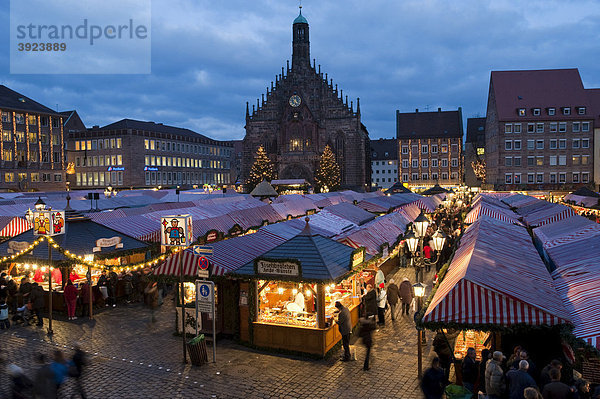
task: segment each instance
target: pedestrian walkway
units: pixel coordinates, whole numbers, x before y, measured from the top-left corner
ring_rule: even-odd
[[[229,340],[220,340],[217,349],[217,363],[198,367],[182,364],[181,338],[173,335],[175,316],[172,301],[167,300],[156,314],[156,322],[152,324],[150,311],[140,305],[123,306],[100,313],[94,320],[81,319],[71,322],[55,320],[53,337],[48,337],[45,330],[37,327],[17,327],[0,332],[0,352],[4,358],[17,364],[31,374],[34,369],[34,355],[40,353],[51,354],[56,348],[65,350],[67,357],[71,357],[73,344],[78,341],[90,358],[91,363],[83,378],[89,397],[118,398],[263,398],[276,397],[299,398],[346,398],[351,397],[422,398],[417,379],[416,333],[412,316],[400,316],[392,323],[389,312],[385,327],[378,328],[374,335],[371,370],[362,371],[365,349],[357,343],[357,362],[343,362],[339,360],[341,352],[326,359],[317,360],[257,352]],[[4,372],[0,374],[0,398],[8,397],[9,377]],[[393,278],[400,282],[404,276],[414,280],[414,270],[409,268],[393,272]],[[428,344],[424,349],[424,367],[429,363],[431,337],[428,333]],[[72,386],[70,382],[62,390],[63,397],[69,397]]]

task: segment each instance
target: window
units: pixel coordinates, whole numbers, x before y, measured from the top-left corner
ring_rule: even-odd
[[[535,140],[527,140],[527,148],[528,150],[532,150],[535,149]]]
[[[544,140],[537,140],[536,143],[536,149],[544,149]]]
[[[590,122],[582,122],[582,132],[589,132],[590,128]]]
[[[547,109],[548,115],[552,116],[556,114],[556,109],[554,108],[549,108]]]
[[[431,147],[431,153],[436,154],[437,154],[438,150],[438,145],[436,144],[432,144]]]
[[[117,155],[117,165],[122,165],[122,155],[118,154],[120,155]]]
[[[580,115],[585,115],[586,113],[586,107],[578,107],[577,109],[577,113]]]
[[[571,108],[569,107],[563,107],[562,112],[563,110],[563,115],[570,115],[571,113]]]
[[[458,152],[458,144],[452,144],[451,147],[452,152],[454,153]]]
[[[539,133],[543,133],[544,131],[544,124],[542,123],[538,123],[536,126],[536,132]]]
[[[121,138],[117,138],[116,141],[116,148],[122,148],[122,140]]]
[[[558,143],[556,139],[550,139],[549,144],[550,142],[549,147],[551,149],[557,149],[557,143]]]
[[[431,174],[431,179],[434,180],[438,180],[438,173],[435,173],[435,172]]]
[[[41,116],[40,118],[40,122],[41,126],[46,127],[48,126],[48,117],[46,116]]]
[[[512,184],[512,174],[506,173],[505,176],[505,183],[508,184]]]
[[[402,168],[407,168],[409,167],[409,163],[407,159],[403,159],[405,160],[402,160]]]
[[[514,157],[513,160],[513,164],[515,167],[519,166],[520,168],[521,164],[521,157]]]
[[[578,139],[573,139],[572,144],[572,148],[575,149],[579,149],[580,147],[580,140]]]
[[[583,165],[587,165],[589,162],[589,155],[582,155],[581,158],[581,164]]]
[[[104,166],[104,156],[99,156],[98,159],[98,166]]]
[[[542,156],[537,156],[536,159],[536,165],[539,166],[543,166],[543,161],[544,157]]]
[[[49,153],[47,152],[42,152],[42,162],[46,162],[45,163],[49,162]]]
[[[512,166],[512,157],[505,157],[505,160],[504,165],[507,166]]]
[[[566,132],[567,130],[567,126],[566,122],[560,122],[559,125],[559,132]]]
[[[589,181],[589,172],[583,172],[581,175],[581,179],[582,183],[588,183]]]
[[[580,132],[580,123],[578,122],[573,122],[572,127],[572,131],[575,133]]]
[[[559,159],[559,165],[564,166],[566,165],[566,155],[559,155],[558,161]]]
[[[514,184],[520,184],[521,182],[521,174],[515,174],[514,177]]]
[[[54,176],[54,181],[57,182],[61,182],[62,180],[62,174],[55,173]]]
[[[527,132],[530,133],[534,133],[535,131],[535,124],[533,123],[528,123],[527,128]]]
[[[402,174],[402,182],[403,180],[405,182],[409,180],[408,175],[409,174],[406,173]]]
[[[550,125],[550,132],[557,132],[557,126],[558,126],[557,122],[551,122]]]
[[[408,146],[402,146],[402,149],[401,150],[402,154],[407,154],[409,153],[408,148]]]
[[[3,141],[6,142],[11,142],[12,140],[12,131],[4,130],[2,133]]]
[[[3,113],[2,111],[1,118],[3,119],[1,119],[3,123],[11,123],[10,116],[9,112],[4,111]]]
[[[23,114],[16,114],[15,112],[14,117],[15,115],[15,120],[17,124],[23,124],[25,123],[25,119]]]
[[[518,111],[518,115],[521,116],[526,116],[526,109],[524,108],[519,108]]]
[[[506,140],[505,143],[505,150],[512,150],[512,141],[510,140]]]
[[[513,133],[517,134],[520,133],[521,133],[521,124],[519,123],[515,123],[513,126]]]
[[[28,136],[29,138],[29,142],[32,143],[37,143],[37,133],[35,132],[29,132]]]
[[[4,181],[8,183],[13,182],[15,178],[14,173],[10,172],[8,172],[4,174]]]
[[[428,174],[426,173],[422,173],[422,180],[428,180]]]
[[[541,109],[539,108],[534,108],[533,111],[533,115],[535,116],[539,116],[541,113]]]
[[[542,173],[537,173],[536,178],[536,183],[543,183],[544,181],[544,174]]]
[[[565,183],[566,181],[566,173],[564,172],[560,172],[559,175],[559,183]]]
[[[427,168],[428,166],[428,160],[426,159],[424,159],[421,161],[422,165],[423,168]]]
[[[431,162],[431,166],[435,168],[436,167],[438,167],[438,159],[432,159]]]
[[[104,139],[104,147],[105,149],[109,149],[110,147],[110,139],[106,138],[108,139]]]
[[[443,153],[447,153],[448,151],[448,146],[446,144],[442,144],[441,148],[441,152]]]
[[[557,164],[557,157],[555,154],[554,156],[550,156],[549,158],[550,164],[550,166],[556,166]]]
[[[59,118],[52,118],[52,127],[54,128],[58,128],[59,126]]]
[[[25,142],[25,133],[23,132],[18,131],[16,132],[15,133],[16,141],[19,143]]]
[[[451,166],[454,167],[458,167],[458,160],[457,158],[453,158],[451,161]]]
[[[532,184],[533,184],[535,179],[535,175],[532,173],[528,173],[527,178],[527,183]]]
[[[531,156],[527,158],[527,165],[530,166],[534,166],[535,162],[535,157]]]
[[[578,172],[574,172],[572,175],[572,182],[575,183],[579,183],[579,174]]]
[[[37,125],[37,119],[35,115],[28,115],[28,124],[31,125]]]
[[[412,153],[416,155],[418,151],[418,146],[416,145],[412,145]]]
[[[30,176],[30,181],[33,182],[39,182],[40,176],[39,178],[39,173],[35,172],[37,173],[31,173]]]
[[[587,138],[581,140],[581,148],[589,148],[589,139]]]
[[[555,184],[557,181],[557,177],[556,173],[550,173],[549,178],[549,182]]]
[[[448,178],[448,174],[447,172],[443,172],[442,175],[442,180],[447,180]]]
[[[566,149],[566,139],[560,139],[559,142],[559,149]]]
[[[427,154],[428,152],[428,146],[426,145],[422,145],[421,147],[421,151],[423,154]]]
[[[413,181],[417,181],[418,179],[418,173],[412,173],[412,175],[411,176]]]
[[[448,167],[448,160],[444,158],[444,159],[441,160],[441,167],[445,167],[444,168]]]
[[[418,161],[417,159],[413,159],[412,162],[412,168],[418,168]]]
[[[54,151],[53,154],[52,158],[52,162],[57,163],[61,162],[60,161],[60,152]]]
[[[144,148],[147,150],[151,149],[150,148],[149,141],[150,140],[146,139],[144,141]],[[149,184],[148,182],[147,184]]]

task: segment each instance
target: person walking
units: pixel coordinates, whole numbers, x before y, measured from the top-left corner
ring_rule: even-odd
[[[529,363],[525,360],[521,360],[519,363],[519,369],[512,369],[508,371],[506,375],[506,379],[508,384],[509,395],[509,399],[522,399],[524,390],[529,387],[536,388],[538,387],[533,379],[528,373]]]
[[[477,380],[479,376],[479,369],[476,363],[476,352],[474,348],[471,347],[467,349],[466,356],[462,363],[462,374],[463,386],[467,389],[472,393],[476,393],[474,389]]]
[[[342,337],[342,343],[344,350],[344,355],[341,361],[349,361],[351,357],[350,354],[349,343],[349,339],[352,328],[351,321],[351,316],[348,308],[344,306],[338,301],[335,301],[335,307],[339,310],[338,321],[338,328],[340,333]]]
[[[399,287],[395,283],[394,279],[390,279],[390,282],[388,286],[387,293],[387,301],[390,306],[391,316],[392,321],[394,321],[396,317],[396,307],[398,303],[400,294],[399,293]]]
[[[561,382],[561,373],[558,369],[554,368],[549,371],[551,379],[550,383],[546,384],[542,392],[543,399],[569,399],[573,397],[573,393],[572,389],[568,385]]]
[[[363,367],[363,370],[366,371],[370,369],[369,363],[372,345],[373,343],[372,332],[375,328],[375,322],[374,318],[362,318],[359,320],[360,326],[360,337],[362,338],[362,342],[366,349],[367,350]]]
[[[54,357],[53,362],[49,365],[53,373],[55,386],[57,393],[65,380],[68,374],[68,367],[65,361],[63,353],[59,350],[54,350]]]
[[[75,315],[76,305],[78,294],[77,288],[73,284],[71,280],[69,279],[64,289],[64,299],[67,307],[68,319],[73,320],[78,319]]]
[[[387,293],[385,289],[385,283],[381,282],[379,286],[379,290],[377,298],[377,302],[378,310],[377,308],[378,320],[378,324],[385,325],[385,312],[387,304]]]
[[[499,399],[503,396],[505,389],[505,382],[504,373],[501,366],[501,363],[505,357],[500,351],[493,352],[492,358],[487,364],[485,374],[485,385],[488,399]]]
[[[33,313],[35,314],[38,320],[37,326],[43,326],[43,319],[41,316],[41,311],[44,307],[45,303],[44,302],[44,292],[41,286],[36,283],[32,283],[32,290],[30,294],[30,301]]]
[[[90,286],[89,284],[86,280],[81,286],[79,297],[80,297],[82,306],[81,315],[82,319],[85,315],[92,316],[88,313],[90,313],[89,307],[90,301],[90,291],[89,293]],[[93,296],[92,298],[92,305],[93,303]]]
[[[440,361],[440,365],[444,370],[445,376],[447,380],[449,378],[450,370],[450,366],[453,360],[453,355],[452,346],[449,341],[448,337],[444,332],[440,330],[436,334],[433,341],[432,346]]]
[[[434,357],[431,364],[431,367],[424,372],[421,382],[421,388],[426,399],[441,399],[444,393],[446,382],[443,369],[440,366],[440,360],[438,357]]]
[[[34,371],[33,386],[33,397],[36,399],[57,399],[57,391],[54,379],[54,373],[46,360],[46,356],[43,354],[38,354],[36,358],[39,367]]]
[[[79,343],[75,343],[75,351],[71,361],[69,375],[75,379],[75,385],[77,393],[82,399],[86,399],[86,395],[83,386],[82,378],[84,369],[87,363],[85,352],[81,348]]]
[[[411,304],[414,297],[413,287],[408,278],[405,277],[400,285],[399,290],[400,297],[402,302],[402,315],[409,315],[410,308],[410,304]]]
[[[365,306],[366,312],[366,316],[367,318],[377,315],[377,295],[372,285],[368,283],[367,288],[367,292],[364,297]]]

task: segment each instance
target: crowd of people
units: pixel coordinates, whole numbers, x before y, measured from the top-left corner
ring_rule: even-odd
[[[462,363],[462,385],[476,397],[492,399],[600,399],[600,386],[592,390],[589,382],[581,378],[575,377],[569,380],[562,376],[562,361],[554,359],[540,370],[527,351],[518,345],[508,359],[500,350],[492,352],[486,349],[482,350],[480,363],[476,363],[476,353],[474,348],[468,348],[466,356]],[[421,386],[426,399],[441,399],[449,382],[449,364],[445,365],[440,355],[434,358],[430,368],[425,371],[421,382]]]

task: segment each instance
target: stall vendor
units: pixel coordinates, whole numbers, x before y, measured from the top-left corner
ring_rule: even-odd
[[[44,281],[43,276],[44,274],[40,268],[36,269],[36,270],[33,278],[34,282],[41,283]]]

